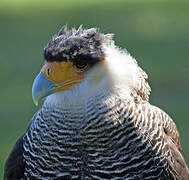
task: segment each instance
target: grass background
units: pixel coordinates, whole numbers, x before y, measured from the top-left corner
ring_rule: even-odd
[[[48,0],[0,0],[0,179],[2,178],[3,170],[3,166],[10,151],[16,140],[26,129],[30,119],[39,107],[35,107],[32,101],[31,92],[32,81],[39,71],[44,60],[42,54],[43,48],[48,42],[52,35],[56,33],[62,25],[67,23],[70,27],[74,26],[78,27],[81,23],[85,28],[96,27],[100,28],[101,32],[107,33],[111,32],[115,34],[115,40],[117,45],[127,49],[137,60],[139,64],[149,75],[149,82],[152,88],[150,102],[164,109],[175,121],[180,132],[183,154],[187,163],[189,164],[189,122],[188,118],[189,96],[189,27],[189,0],[183,0],[98,0],[94,1],[86,0],[56,0],[52,1]]]

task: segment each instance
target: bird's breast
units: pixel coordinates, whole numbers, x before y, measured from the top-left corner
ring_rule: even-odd
[[[126,104],[118,98],[105,100],[102,102],[96,98],[90,100],[82,106],[60,109],[52,109],[44,106],[33,121],[24,139],[24,151],[25,149],[24,157],[26,164],[25,176],[34,178],[45,177],[48,179],[64,178],[99,179],[103,178],[108,179],[115,177],[120,178],[132,176],[141,170],[142,172],[144,163],[148,166],[152,166],[152,172],[154,163],[160,163],[154,152],[147,146],[138,134],[137,129],[129,115]],[[155,175],[160,173],[161,168]],[[152,157],[155,157],[152,162]]]

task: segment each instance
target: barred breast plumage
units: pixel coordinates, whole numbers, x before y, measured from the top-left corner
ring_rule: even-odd
[[[174,179],[174,177],[169,171],[169,165],[166,159],[172,160],[173,158],[171,151],[165,151],[167,142],[166,127],[167,120],[172,124],[174,133],[178,134],[174,129],[175,125],[165,113],[147,103],[134,104],[117,96],[107,97],[97,96],[86,102],[83,106],[61,109],[49,109],[45,106],[40,110],[32,121],[29,131],[26,133],[24,147],[25,152],[24,157],[26,161],[26,169],[25,176],[29,179],[33,178],[40,179],[55,179],[59,177],[63,178],[78,179]]]

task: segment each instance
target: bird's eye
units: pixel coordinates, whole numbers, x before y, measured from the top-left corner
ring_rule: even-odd
[[[51,71],[50,68],[47,68],[46,72],[47,76],[50,76]]]
[[[82,60],[76,60],[74,64],[76,68],[82,70],[86,68],[88,64],[87,63],[86,61]]]

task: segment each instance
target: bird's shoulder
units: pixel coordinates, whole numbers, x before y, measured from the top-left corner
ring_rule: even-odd
[[[162,150],[167,162],[168,162],[169,169],[171,173],[177,179],[189,180],[189,170],[181,153],[181,146],[179,134],[176,125],[170,116],[165,112],[161,109],[148,103],[144,103],[140,106],[143,111],[143,116],[145,117],[144,119],[148,121],[146,124],[153,124],[149,126],[156,128],[160,128],[159,132],[160,130],[162,135],[163,133],[162,140],[164,143],[164,147]],[[155,124],[157,125],[152,125]]]
[[[174,143],[177,149],[181,152],[182,148],[181,149],[180,137],[179,132],[175,123],[172,119],[166,112],[161,109],[155,106],[151,105],[150,104],[150,109],[155,112],[156,116],[157,119],[154,120],[160,120],[162,126],[162,130],[168,139],[169,138],[172,142],[173,143]]]
[[[24,149],[23,147],[25,132],[17,141],[11,151],[6,161],[4,168],[4,180],[19,180],[23,177],[24,173],[25,165],[23,157]],[[36,112],[30,121],[28,128],[26,132],[30,129],[31,123],[34,122],[37,117],[40,113],[41,112],[41,108],[40,110]]]
[[[163,128],[165,135],[164,137],[165,141],[166,144],[164,150],[166,155],[167,154],[168,154],[167,161],[169,165],[170,169],[174,175],[175,178],[176,176],[176,179],[189,180],[189,170],[185,161],[182,154],[182,149],[180,140],[180,136],[178,131],[176,125],[170,116],[162,110],[160,108],[156,107],[157,111],[161,114],[162,114],[163,119]]]
[[[24,173],[24,169],[25,165],[23,159],[23,139],[24,133],[17,141],[12,150],[5,164],[4,171],[4,180],[19,180],[23,177]]]

